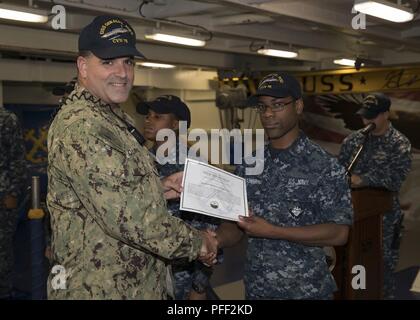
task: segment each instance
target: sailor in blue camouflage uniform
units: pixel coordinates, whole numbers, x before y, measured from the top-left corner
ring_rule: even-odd
[[[383,221],[383,247],[384,269],[384,298],[390,299],[394,297],[395,285],[394,271],[398,261],[400,240],[401,236],[402,214],[398,198],[398,194],[402,184],[410,170],[411,164],[411,145],[408,139],[400,132],[394,128],[389,120],[390,99],[386,95],[379,93],[374,93],[365,97],[361,108],[358,112],[366,126],[373,122],[377,127],[366,136],[360,130],[350,134],[344,141],[339,156],[339,162],[348,167],[356,151],[366,138],[365,146],[352,170],[351,181],[353,187],[374,187],[385,188],[390,191],[394,192],[392,210],[384,214]]]
[[[13,236],[15,231],[18,218],[18,214],[17,210],[19,198],[24,190],[26,178],[25,147],[20,124],[16,115],[0,105],[0,299],[9,298],[11,294],[11,275],[13,264]]]
[[[259,111],[261,121],[268,139],[264,152],[264,171],[259,175],[247,175],[245,165],[240,165],[235,172],[246,179],[249,205],[251,215],[247,217],[240,217],[238,224],[249,236],[249,240],[244,278],[246,299],[331,299],[337,287],[328,267],[323,247],[346,244],[349,228],[352,223],[352,209],[350,199],[350,192],[343,167],[331,156],[320,147],[308,139],[298,126],[298,119],[304,109],[300,84],[294,77],[286,73],[269,74],[261,80],[255,96],[250,101]]]
[[[156,167],[161,177],[165,177],[177,172],[184,170],[184,165],[188,152],[188,148],[187,143],[179,139],[179,126],[185,125],[185,129],[189,128],[191,123],[191,116],[189,108],[179,97],[172,95],[164,95],[157,98],[153,101],[141,103],[137,106],[137,111],[141,114],[146,115],[145,122],[145,130],[144,134],[147,139],[153,142],[153,146],[150,151],[155,155]],[[201,262],[197,261],[188,261],[184,259],[174,262],[172,265],[173,274],[175,282],[175,298],[180,300],[183,299],[207,299],[206,292],[210,285],[210,278],[213,271],[211,267],[205,265]],[[179,210],[179,199],[172,199],[167,202],[168,212],[172,215],[180,218],[195,228],[202,230],[209,230],[221,232],[218,228],[221,223],[220,219],[194,213]],[[157,141],[156,136],[160,129],[172,129],[176,134],[176,142],[173,146],[164,141]],[[167,153],[160,159],[157,150],[160,146],[165,147],[168,146]],[[219,251],[218,260],[219,264],[222,261],[223,255]],[[219,248],[223,245],[220,241],[219,235]],[[195,159],[202,161],[204,159],[197,158]]]

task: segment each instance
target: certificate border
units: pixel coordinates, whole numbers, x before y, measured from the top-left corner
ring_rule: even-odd
[[[227,174],[234,178],[242,180],[243,184],[243,190],[242,190],[244,197],[244,206],[246,211],[243,216],[248,216],[248,208],[247,197],[246,182],[244,178],[238,176],[224,170],[203,162],[188,158],[187,158],[184,166],[183,179],[182,186],[184,187],[186,180],[185,178],[187,169],[189,164],[192,163],[204,166],[212,170],[223,172],[223,174]],[[186,207],[183,205],[184,201],[184,192],[182,192],[180,199],[180,210],[188,211],[206,215],[210,217],[214,217],[226,220],[234,221],[238,221],[239,219],[228,218],[228,217],[215,214],[209,214],[204,211],[192,208]]]

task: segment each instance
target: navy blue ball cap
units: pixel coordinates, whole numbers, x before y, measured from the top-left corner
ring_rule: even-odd
[[[376,118],[379,114],[387,111],[390,109],[391,103],[390,99],[385,95],[381,93],[373,93],[375,94],[370,94],[365,97],[362,103],[362,107],[356,113],[360,115],[366,119],[372,119]]]
[[[90,24],[83,28],[79,36],[78,47],[79,51],[91,51],[96,56],[102,59],[111,59],[130,56],[144,58],[144,55],[137,50],[136,45],[136,37],[135,32],[128,22],[118,16],[103,15],[95,18]]]
[[[174,114],[177,118],[179,120],[187,121],[187,126],[189,129],[191,122],[191,116],[190,111],[188,107],[179,97],[172,95],[163,95],[150,102],[142,102],[138,104],[136,108],[137,112],[144,115],[148,114],[149,109],[159,114]]]
[[[256,93],[248,99],[248,105],[255,106],[258,102],[258,96],[269,96],[273,97],[282,98],[291,96],[296,100],[302,98],[302,93],[301,86],[298,80],[290,74],[282,72],[283,73],[273,73],[266,76],[261,80],[258,86]]]

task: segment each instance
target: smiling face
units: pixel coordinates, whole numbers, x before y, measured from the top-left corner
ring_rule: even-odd
[[[298,131],[298,119],[303,110],[303,103],[301,99],[294,101],[292,97],[279,98],[267,96],[260,96],[258,100],[261,107],[265,106],[265,111],[261,112],[260,115],[261,122],[269,139],[272,140],[280,139],[287,136],[291,131]],[[274,111],[277,108],[278,110]]]
[[[77,64],[79,72],[79,78],[82,86],[84,87],[95,96],[107,103],[112,104],[118,104],[126,101],[128,97],[133,84],[134,76],[134,62],[132,57],[126,57],[104,60],[99,58],[92,54],[86,56],[79,56],[77,60]]]

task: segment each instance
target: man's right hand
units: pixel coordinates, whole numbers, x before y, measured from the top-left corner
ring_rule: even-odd
[[[215,264],[217,261],[216,256],[217,258],[218,243],[215,232],[210,230],[205,230],[207,231],[201,231],[202,238],[203,240],[201,250],[198,258],[201,262],[207,266],[211,266]]]

